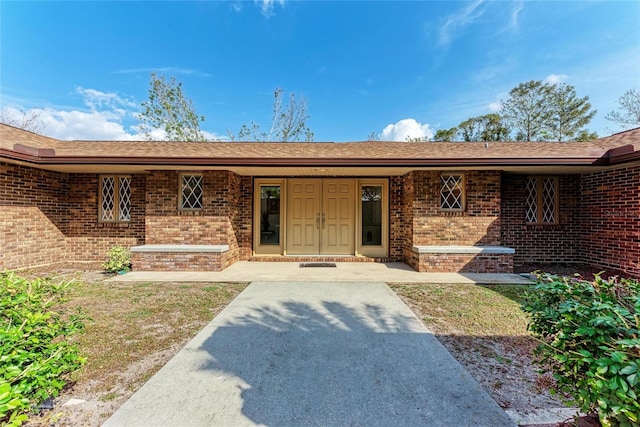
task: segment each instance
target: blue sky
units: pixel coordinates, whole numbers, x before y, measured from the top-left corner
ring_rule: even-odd
[[[202,126],[210,135],[224,137],[252,120],[266,127],[270,120],[275,87],[308,99],[309,125],[318,141],[365,140],[373,131],[384,139],[404,140],[406,136],[428,136],[441,128],[449,128],[468,118],[497,110],[511,88],[528,80],[560,81],[575,86],[578,96],[588,95],[598,113],[588,128],[604,136],[619,129],[604,118],[627,89],[640,88],[640,1],[446,1],[248,1],[226,2],[26,1],[16,2],[0,1],[0,106],[13,115],[37,110],[46,125],[44,133],[63,139],[137,139],[135,114],[146,97],[152,70],[176,77],[199,113],[207,117]]]

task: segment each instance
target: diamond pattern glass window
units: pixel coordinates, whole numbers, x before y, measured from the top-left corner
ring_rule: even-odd
[[[99,205],[99,221],[104,222],[126,222],[131,220],[131,177],[127,176],[119,176],[113,175],[111,176],[100,176]]]
[[[449,174],[447,175],[441,175],[440,202],[440,206],[442,210],[456,211],[460,211],[464,210],[464,174]]]
[[[203,205],[203,179],[202,175],[182,175],[181,178],[180,209],[202,209]]]
[[[118,206],[119,210],[118,221],[126,221],[130,220],[131,204],[131,177],[119,177],[119,192],[118,190],[119,201]]]
[[[539,221],[537,221],[538,215],[538,195],[537,186],[538,178],[528,178],[526,186],[527,191],[526,204],[526,222],[535,223]]]
[[[558,222],[558,177],[528,177],[526,185],[526,209],[525,218],[527,223],[538,224],[554,224]]]

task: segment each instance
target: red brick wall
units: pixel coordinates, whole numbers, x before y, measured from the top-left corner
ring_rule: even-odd
[[[562,175],[559,180],[560,190],[559,225],[527,225],[524,220],[526,175],[505,174],[495,171],[466,171],[466,210],[460,214],[439,211],[440,172],[436,171],[415,171],[400,177],[390,177],[390,260],[405,260],[413,266],[422,262],[412,250],[413,245],[501,245],[516,248],[514,263],[588,262],[605,268],[615,268],[640,276],[640,165],[582,175]],[[115,244],[130,246],[144,243],[227,244],[231,247],[223,262],[230,263],[251,257],[252,237],[253,179],[225,171],[204,171],[204,208],[198,212],[178,211],[178,173],[174,171],[158,171],[132,176],[132,221],[127,224],[102,224],[98,222],[98,174],[66,174],[0,162],[0,269],[10,269],[68,261],[102,261],[108,249]],[[469,266],[473,261],[455,259],[452,264],[462,262]]]
[[[196,253],[174,252],[134,252],[132,255],[132,266],[134,271],[220,271],[233,263],[229,258],[228,253]]]
[[[499,171],[465,171],[465,191],[466,199],[465,210],[461,212],[448,212],[440,210],[441,171],[414,171],[404,176],[404,201],[403,205],[404,227],[404,238],[403,253],[405,262],[420,271],[470,271],[483,272],[492,266],[502,266],[498,271],[502,272],[511,269],[510,263],[504,260],[511,256],[498,256],[480,257],[457,255],[420,255],[412,250],[414,246],[451,245],[501,245],[500,225],[501,205],[501,175]]]
[[[413,251],[414,216],[415,216],[413,208],[416,195],[416,190],[415,186],[416,182],[415,177],[415,173],[411,172],[403,176],[403,196],[402,212],[403,222],[401,227],[403,239],[402,250],[403,260],[416,269],[418,265],[417,255]]]
[[[405,214],[405,204],[406,190],[403,185],[405,178],[398,176],[392,176],[389,180],[389,259],[395,262],[404,260],[403,250],[406,240],[406,233],[404,216]]]
[[[0,230],[1,240],[0,270],[21,268],[65,262],[103,261],[108,250],[115,245],[130,246],[144,242],[144,175],[132,175],[132,220],[127,224],[99,224],[98,219],[98,174],[69,174],[48,171],[5,163],[0,163]]]
[[[99,174],[69,174],[68,196],[65,198],[68,212],[67,243],[67,250],[72,260],[93,261],[103,261],[109,249],[116,245],[128,247],[144,243],[145,205],[146,179],[144,174],[137,174],[131,175],[131,221],[119,223],[103,223],[98,221],[99,189]]]
[[[416,255],[418,262],[417,271],[424,272],[461,272],[484,273],[513,273],[513,256],[510,254],[484,254],[480,255],[468,254],[455,254],[447,253],[445,254],[424,254]]]
[[[516,250],[514,261],[515,266],[531,263],[576,263],[582,260],[580,241],[581,227],[579,221],[580,209],[580,177],[576,175],[559,175],[559,224],[547,225],[535,225],[527,224],[525,220],[526,184],[527,175],[504,174],[502,181],[502,242],[504,246],[510,247]]]
[[[634,166],[586,174],[582,176],[581,184],[582,202],[581,214],[582,246],[583,260],[593,265],[605,268],[615,268],[640,278],[640,166]]]
[[[65,257],[65,236],[66,222],[65,207],[57,201],[65,198],[68,186],[68,174],[48,171],[1,162],[0,167],[0,270],[21,268],[31,266],[45,265],[60,261],[60,257]]]
[[[413,233],[408,230],[408,237],[413,234],[412,245],[500,245],[501,241],[500,230],[500,190],[500,171],[466,171],[465,176],[466,208],[463,212],[445,212],[440,209],[440,198],[441,180],[439,171],[416,171],[409,174],[408,179],[409,183],[405,182],[408,197],[405,203],[406,209],[411,217]]]
[[[232,263],[240,259],[247,259],[251,256],[252,234],[251,222],[252,190],[252,182],[250,177],[241,177],[229,171],[203,171],[203,209],[195,211],[182,211],[178,209],[179,185],[179,173],[175,171],[152,171],[147,175],[146,224],[146,244],[224,244],[230,246],[228,262]]]

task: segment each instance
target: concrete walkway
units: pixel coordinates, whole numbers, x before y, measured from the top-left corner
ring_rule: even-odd
[[[136,393],[105,423],[105,427],[122,426],[235,426],[256,425],[279,426],[402,426],[417,425],[440,426],[515,426],[513,422],[458,363],[394,293],[383,283],[317,283],[293,282],[253,282],[222,312]]]
[[[529,280],[519,275],[513,274],[442,273],[420,273],[403,263],[336,263],[336,267],[319,267],[301,268],[297,262],[258,262],[240,261],[220,272],[132,272],[109,279],[115,281],[172,281],[195,282],[241,282],[264,281],[286,281],[290,280],[310,282],[326,282],[330,281],[349,282],[423,283],[459,284],[464,283],[493,284],[532,284]]]

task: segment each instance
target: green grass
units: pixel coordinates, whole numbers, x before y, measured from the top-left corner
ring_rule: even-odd
[[[408,284],[395,284],[390,287],[421,317],[424,322],[434,333],[452,335],[483,336],[527,336],[527,318],[519,307],[524,291],[532,288],[525,285],[503,285],[481,286],[476,285]]]
[[[88,362],[77,376],[78,382],[95,383],[97,392],[108,392],[115,382],[122,381],[121,372],[131,365],[141,362],[149,355],[182,346],[244,289],[247,284],[229,284],[221,283],[214,286],[205,283],[126,283],[97,282],[77,284],[69,294],[70,300],[66,304],[72,307],[82,307],[92,319],[87,322],[85,332],[75,338],[83,354],[87,356]],[[163,361],[150,363],[148,368],[141,369],[135,378],[129,378],[129,384],[122,384],[129,389],[139,386],[163,365]],[[101,398],[108,400],[115,397],[108,393]]]

